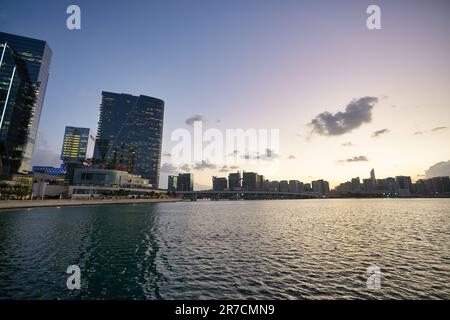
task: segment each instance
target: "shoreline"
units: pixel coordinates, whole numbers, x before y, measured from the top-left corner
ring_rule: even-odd
[[[21,209],[28,208],[51,207],[74,206],[97,205],[120,204],[132,204],[153,203],[174,202],[178,202],[183,200],[176,198],[174,199],[94,199],[90,200],[84,199],[68,199],[46,200],[6,200],[0,201],[0,210]]]

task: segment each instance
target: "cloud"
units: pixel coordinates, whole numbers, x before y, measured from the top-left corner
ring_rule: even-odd
[[[209,163],[206,162],[202,160],[202,163],[198,163],[194,165],[194,169],[196,170],[200,170],[201,171],[207,169],[216,169],[216,165]]]
[[[296,156],[291,154],[291,155],[288,156],[288,159],[292,159],[290,160],[295,159],[296,159]]]
[[[441,162],[437,163],[433,165],[427,170],[425,170],[426,177],[429,178],[440,176],[450,176],[450,159],[449,161]]]
[[[448,129],[446,128],[448,127],[443,126],[439,127],[437,127],[432,129],[431,131],[434,131],[432,132],[437,131]]]
[[[341,146],[346,147],[350,147],[355,146],[350,142],[345,142],[347,143],[342,143]]]
[[[275,153],[275,151],[268,148],[267,147],[264,154],[255,153],[254,155],[253,155],[246,154],[241,156],[242,159],[250,160],[248,159],[260,160],[271,161],[276,159],[279,158],[279,155]]]
[[[221,172],[228,172],[239,169],[239,167],[237,166],[229,166],[225,165],[218,171]]]
[[[373,131],[372,137],[377,137],[379,136],[390,132],[390,130],[385,128],[385,129],[378,130],[374,132]]]
[[[354,157],[346,159],[338,160],[335,162],[340,163],[345,163],[360,162],[364,162],[369,161],[367,157],[365,156],[354,156]]]
[[[414,132],[414,135],[422,135],[423,133],[423,131],[418,131]]]
[[[203,116],[201,115],[195,114],[197,115],[195,115],[191,117],[186,119],[185,122],[187,125],[192,126],[193,126],[194,122],[197,121],[201,121],[203,122],[205,120]]]
[[[39,132],[37,137],[36,142],[33,153],[32,160],[32,165],[41,166],[49,166],[60,167],[61,161],[59,158],[59,153],[50,146],[46,137],[42,132]]]
[[[163,163],[161,167],[161,172],[170,173],[168,174],[173,174],[177,173],[177,167],[169,163]]]
[[[313,129],[311,133],[316,133],[320,135],[331,136],[343,135],[350,132],[355,129],[359,128],[362,124],[371,122],[372,118],[372,109],[379,99],[375,97],[363,97],[361,98],[352,100],[346,107],[344,112],[340,111],[334,114],[326,111],[321,113],[314,118],[309,124]]]
[[[182,171],[183,171],[187,172],[191,170],[191,167],[187,164],[185,164],[180,167],[178,168]]]

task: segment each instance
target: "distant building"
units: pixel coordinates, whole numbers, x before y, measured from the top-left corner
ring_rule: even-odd
[[[435,195],[445,193],[450,193],[450,177],[445,176],[443,177],[435,177],[428,179],[421,179],[416,182],[413,186],[414,193],[418,194],[427,195]]]
[[[288,186],[290,194],[291,193],[300,193],[300,181],[296,180],[289,180],[289,186]]]
[[[251,172],[243,172],[242,189],[244,190],[255,191],[259,189],[259,178],[257,173]]]
[[[280,191],[279,190],[279,181],[269,181],[267,191],[276,192]]]
[[[391,194],[395,194],[396,192],[396,183],[395,178],[389,177],[388,178],[382,179],[377,180],[377,190],[380,191]]]
[[[324,195],[328,194],[330,190],[328,181],[325,181],[321,179],[322,180],[312,181],[312,191],[319,194]]]
[[[287,180],[281,180],[279,183],[279,192],[285,192],[285,193],[289,192],[289,184]]]
[[[73,180],[74,174],[75,169],[82,168],[82,165],[86,158],[89,136],[90,128],[82,128],[76,127],[66,126],[65,131],[61,154],[60,158],[66,166],[67,170],[65,179],[67,184],[73,184]]]
[[[117,168],[143,177],[149,180],[151,184],[157,188],[159,181],[164,109],[164,100],[142,95],[138,96],[108,92],[102,92],[102,99],[100,107],[100,115],[94,151],[94,158],[97,163],[103,164],[110,168]]]
[[[52,52],[47,43],[43,41],[11,34],[0,32],[0,156],[0,179],[12,180],[12,175],[28,173],[31,168],[30,163],[36,139],[49,73],[49,68]]]
[[[177,187],[177,181],[178,177],[173,175],[169,175],[168,178],[168,186],[167,188],[168,192],[172,193],[176,191]]]
[[[239,190],[242,188],[241,181],[241,175],[239,171],[235,173],[230,173],[228,177],[228,182],[230,191],[231,190]]]
[[[375,185],[372,179],[370,178],[366,179],[363,179],[364,192],[369,193],[375,192]]]
[[[89,136],[90,128],[82,128],[76,127],[66,126],[60,159],[65,163],[83,163],[86,158]]]
[[[412,182],[411,177],[407,176],[396,176],[396,193],[401,196],[410,196],[413,191],[412,186]]]
[[[353,192],[354,193],[360,193],[361,191],[361,185],[360,178],[358,177],[351,179],[351,186],[349,191]]]
[[[189,173],[181,173],[178,175],[177,182],[177,187],[176,191],[193,191],[193,187],[194,181],[193,174]]]
[[[258,181],[257,186],[257,190],[262,190],[260,191],[264,190],[264,176],[262,175],[258,175],[257,177]]]
[[[223,177],[214,177],[212,178],[213,186],[213,190],[216,191],[223,191],[227,189],[228,187],[228,185],[227,178]]]
[[[305,183],[304,186],[304,191],[307,192],[312,192],[312,188],[310,183]]]

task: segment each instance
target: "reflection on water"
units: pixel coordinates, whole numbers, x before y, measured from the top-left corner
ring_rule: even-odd
[[[397,299],[450,298],[450,199],[365,200],[347,200],[234,201],[97,206],[87,207],[44,208],[0,212],[0,298],[35,299],[237,299],[245,298],[268,299],[382,298]],[[81,267],[82,290],[69,291],[66,287],[67,267],[74,264]],[[373,265],[381,267],[381,289],[367,289],[367,267]]]

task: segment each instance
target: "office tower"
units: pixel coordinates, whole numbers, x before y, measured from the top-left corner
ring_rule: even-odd
[[[258,182],[257,186],[257,190],[261,190],[260,191],[264,190],[264,175],[258,175],[257,178]]]
[[[323,195],[325,195],[329,193],[329,184],[328,182],[321,179],[322,180],[312,181],[312,188],[313,192]]]
[[[376,183],[376,181],[375,172],[373,168],[370,172],[370,178],[373,182],[374,186]]]
[[[0,32],[0,177],[8,179],[15,174],[23,174],[30,171],[30,164],[35,142],[49,74],[49,68],[52,52],[46,42],[30,38]]]
[[[172,193],[176,191],[177,187],[177,176],[169,175],[168,178],[168,186],[167,188],[168,192]]]
[[[304,191],[307,192],[312,192],[312,188],[310,183],[305,183],[304,186]]]
[[[239,171],[235,173],[230,173],[228,177],[229,189],[232,190],[240,190],[241,188],[241,175]]]
[[[80,128],[76,127],[66,126],[61,154],[61,160],[65,163],[83,163],[86,158],[86,154],[88,145],[89,134],[90,128]]]
[[[300,189],[300,181],[296,180],[289,180],[289,192],[292,193],[297,193],[301,192]]]
[[[183,174],[179,174],[177,180],[177,191],[193,191],[193,182],[194,184],[193,178],[193,174],[189,173],[185,173]]]
[[[223,177],[214,177],[212,178],[213,186],[213,190],[216,191],[222,191],[228,188],[227,178]]]
[[[375,191],[375,187],[372,179],[370,178],[366,179],[363,179],[363,184],[365,193],[366,192],[371,193]]]
[[[269,187],[268,191],[277,192],[279,191],[279,181],[270,181],[269,183]]]
[[[254,191],[258,190],[259,185],[258,182],[258,174],[253,172],[243,172],[242,188],[245,190]]]
[[[361,185],[360,178],[358,177],[351,179],[351,187],[349,191],[357,193],[361,192]]]
[[[396,193],[397,193],[402,196],[406,196],[410,195],[413,190],[412,189],[412,184],[411,177],[407,176],[396,176]]]
[[[164,107],[164,101],[156,98],[141,95],[137,96],[107,92],[102,92],[102,97],[97,135],[94,151],[94,158],[97,164],[126,171],[143,177],[149,180],[154,187],[158,187],[159,179],[163,125]]]
[[[289,192],[289,184],[287,180],[281,180],[279,183],[279,191],[282,192]]]

